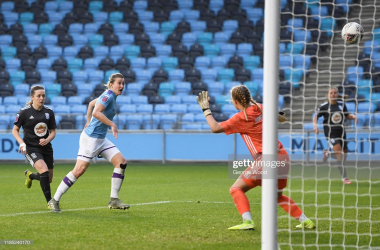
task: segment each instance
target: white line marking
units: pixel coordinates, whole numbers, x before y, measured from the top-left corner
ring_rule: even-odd
[[[132,204],[129,206],[135,206],[152,205],[157,204],[174,203],[172,202],[181,203],[197,203],[199,202],[197,201],[159,201],[155,202],[151,202],[143,203]],[[23,215],[40,214],[48,213],[52,213],[52,211],[48,210],[44,211],[28,212],[9,214],[0,214],[0,217],[7,217]],[[105,206],[101,207],[85,208],[70,209],[62,210],[62,212],[76,211],[89,210],[104,209],[108,208],[107,209],[109,208]],[[213,203],[217,204],[222,203],[228,203],[232,204],[232,202],[228,202],[208,201],[200,201],[199,203]]]

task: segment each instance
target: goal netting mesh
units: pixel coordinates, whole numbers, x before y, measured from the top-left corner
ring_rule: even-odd
[[[317,226],[317,230],[298,230],[294,227],[299,223],[278,207],[278,244],[280,249],[380,249],[380,83],[380,0],[293,0],[281,8],[280,68],[285,80],[280,85],[280,91],[288,102],[285,110],[290,118],[290,123],[281,127],[279,140],[291,138],[285,143],[292,159],[292,166],[287,188],[284,193],[292,198],[309,218],[313,220]],[[322,163],[323,149],[330,148],[323,132],[322,119],[317,120],[320,132],[317,136],[313,131],[312,119],[320,105],[327,100],[326,96],[330,87],[337,87],[350,113],[357,116],[358,124],[349,119],[345,124],[347,135],[349,153],[345,164],[351,185],[343,184],[341,175],[335,163],[335,159],[330,158],[326,163]],[[357,44],[346,44],[341,37],[341,29],[347,22],[357,22],[364,27],[364,38]],[[291,94],[286,94],[286,86],[291,86]],[[292,136],[281,138],[284,133]]]

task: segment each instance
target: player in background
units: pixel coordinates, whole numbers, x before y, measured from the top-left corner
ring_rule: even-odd
[[[260,161],[260,157],[262,153],[262,114],[263,106],[255,102],[251,97],[249,89],[243,85],[232,87],[231,92],[232,102],[237,110],[241,111],[226,121],[219,123],[215,121],[209,107],[208,91],[203,91],[197,98],[199,104],[213,133],[223,133],[228,134],[240,133],[254,160]],[[243,219],[243,223],[229,228],[231,230],[253,230],[255,226],[251,215],[249,202],[245,193],[256,186],[261,186],[261,179],[259,176],[251,175],[252,170],[261,170],[252,165],[243,172],[230,189],[230,193],[237,208]],[[287,183],[287,173],[290,165],[286,163],[284,177],[278,179],[278,204],[288,213],[301,222],[296,228],[306,228],[311,229],[315,228],[314,223],[309,219],[306,216],[293,200],[283,194],[283,188],[285,188]],[[279,159],[285,160],[289,163],[289,157],[286,151],[280,142],[278,142],[278,153]],[[279,122],[288,120],[279,113]]]
[[[325,163],[330,156],[337,160],[336,164],[342,176],[342,180],[344,184],[351,184],[351,181],[348,179],[345,167],[345,162],[347,158],[348,149],[347,147],[346,134],[344,126],[345,119],[352,119],[357,123],[357,119],[355,115],[350,114],[347,110],[346,106],[342,100],[338,100],[339,96],[338,89],[334,87],[329,89],[327,96],[328,97],[328,101],[322,104],[319,108],[317,112],[313,119],[314,131],[317,135],[319,131],[317,123],[319,117],[323,116],[324,120],[323,121],[324,133],[329,145],[332,149],[334,153],[331,154],[328,149],[324,150],[323,162]]]
[[[62,196],[84,173],[89,166],[92,159],[97,156],[100,155],[112,164],[115,168],[112,176],[110,201],[108,205],[110,209],[128,209],[130,206],[117,199],[123,182],[125,170],[127,166],[127,162],[117,147],[105,137],[109,127],[111,127],[113,135],[117,140],[118,134],[118,128],[112,120],[116,113],[116,100],[117,96],[121,95],[124,88],[124,78],[122,74],[117,73],[111,75],[106,85],[107,89],[104,93],[100,95],[98,99],[89,106],[90,110],[94,104],[91,121],[81,133],[79,144],[79,148],[76,165],[73,170],[66,175],[60,184],[53,198],[49,202],[51,208],[53,212],[61,212],[59,202]]]
[[[26,180],[25,184],[28,189],[32,186],[32,180],[36,180],[40,181],[40,185],[47,203],[51,198],[51,193],[50,184],[53,178],[54,159],[53,154],[53,150],[51,142],[56,137],[56,125],[55,116],[53,110],[46,106],[44,104],[46,96],[44,87],[37,85],[31,88],[31,100],[18,112],[16,116],[12,133],[19,144],[19,152],[25,155],[26,158],[29,162],[37,171],[37,173],[33,173],[27,169],[25,172]],[[20,129],[22,126],[24,133],[23,139],[20,135]]]

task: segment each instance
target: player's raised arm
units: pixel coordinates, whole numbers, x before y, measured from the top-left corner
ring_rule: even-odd
[[[224,130],[222,126],[213,118],[212,113],[209,106],[209,101],[208,92],[206,91],[202,91],[197,98],[198,103],[200,106],[202,110],[207,122],[210,127],[211,131],[214,133],[220,133],[224,132]]]

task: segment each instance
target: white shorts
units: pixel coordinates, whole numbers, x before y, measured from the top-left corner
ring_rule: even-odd
[[[83,131],[80,136],[79,149],[77,159],[89,162],[95,157],[99,155],[100,155],[108,161],[110,162],[113,156],[120,152],[116,146],[106,138],[102,139],[94,138],[90,137]]]

